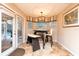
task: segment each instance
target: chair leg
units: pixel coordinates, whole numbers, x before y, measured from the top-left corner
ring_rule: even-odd
[[[45,47],[45,39],[43,34],[42,38],[43,44],[43,50]]]
[[[46,36],[46,42],[48,42],[48,36]]]
[[[50,40],[51,44],[51,48],[53,44],[53,43],[52,39],[53,41],[52,35]]]
[[[46,35],[44,33],[43,35],[43,50],[45,47],[46,39]]]
[[[43,42],[43,50],[45,47],[45,42]]]

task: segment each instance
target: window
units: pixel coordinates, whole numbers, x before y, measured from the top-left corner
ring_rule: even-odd
[[[32,29],[32,22],[28,22],[28,28],[31,29]]]

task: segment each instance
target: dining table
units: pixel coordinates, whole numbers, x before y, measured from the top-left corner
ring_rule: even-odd
[[[43,48],[44,50],[45,42],[45,41],[48,42],[48,37],[46,35],[46,40],[44,36],[46,34],[48,34],[48,30],[46,29],[37,29],[35,30],[34,31],[35,36],[36,35],[40,35],[43,42]]]
[[[33,51],[36,51],[40,49],[39,38],[41,37],[38,35],[32,34],[28,34],[28,40],[30,41]]]
[[[47,29],[35,29],[34,32],[34,34],[41,33],[46,33],[47,35],[48,31]]]

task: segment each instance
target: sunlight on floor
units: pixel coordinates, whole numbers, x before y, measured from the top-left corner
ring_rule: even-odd
[[[46,43],[45,48],[45,49],[42,48],[42,44],[40,42],[40,47],[41,49],[34,52],[32,50],[32,46],[29,44],[24,43],[20,46],[18,47],[20,48],[24,48],[25,49],[25,53],[24,56],[72,56],[72,54],[66,50],[60,45],[58,43],[54,43],[52,47],[51,49],[50,43]]]

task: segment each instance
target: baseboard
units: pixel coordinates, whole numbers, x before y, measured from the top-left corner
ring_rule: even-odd
[[[73,55],[71,56],[78,56],[78,55],[69,49],[61,43],[57,41],[57,43],[58,43],[62,46],[68,51]]]
[[[17,49],[18,48],[14,48],[10,53],[5,56],[9,56],[13,51]]]
[[[9,49],[8,50],[3,52],[3,53],[0,54],[0,56],[7,56],[15,50],[17,49],[13,47]]]

